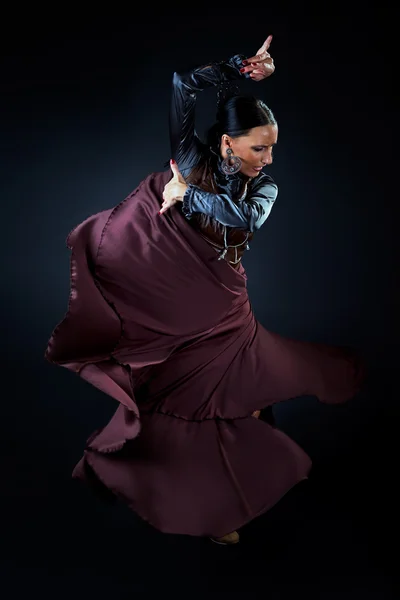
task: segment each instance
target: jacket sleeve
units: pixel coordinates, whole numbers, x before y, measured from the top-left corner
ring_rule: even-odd
[[[172,96],[170,109],[169,122],[171,156],[177,163],[182,174],[194,167],[200,157],[203,145],[195,130],[195,116],[196,94],[210,87],[219,85],[221,83],[242,78],[249,78],[248,74],[241,74],[242,62],[244,55],[239,54],[226,61],[201,66],[182,74],[175,72],[173,76],[172,89]]]
[[[278,194],[278,190],[277,186],[271,179],[266,177],[255,185],[244,200],[237,204],[233,202],[228,194],[215,194],[207,192],[190,183],[183,197],[182,211],[185,217],[190,219],[193,213],[202,213],[211,217],[226,226],[242,229],[251,232],[258,230],[268,218]]]

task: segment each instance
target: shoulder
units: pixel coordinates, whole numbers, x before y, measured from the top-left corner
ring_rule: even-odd
[[[177,160],[179,170],[180,170],[182,176],[186,179],[189,175],[195,171],[199,170],[204,167],[207,162],[209,158],[209,151],[207,145],[196,135],[196,147],[192,150],[190,158],[191,160],[187,160],[186,162]]]
[[[274,201],[278,194],[278,187],[274,180],[269,174],[261,173],[258,177],[253,180],[250,185],[250,191],[249,189],[251,195],[262,195],[267,197],[270,201]]]

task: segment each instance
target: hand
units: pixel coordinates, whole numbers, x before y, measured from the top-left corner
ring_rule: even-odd
[[[272,35],[269,35],[263,44],[257,52],[255,56],[249,58],[244,61],[245,67],[241,72],[246,73],[248,72],[251,78],[255,81],[260,81],[272,75],[275,70],[274,62],[268,51],[270,45],[272,41]]]
[[[163,193],[163,201],[162,207],[159,214],[162,214],[168,209],[179,201],[183,201],[183,197],[188,187],[183,177],[179,171],[178,167],[175,161],[171,159],[170,163],[173,176],[171,180],[165,185]]]

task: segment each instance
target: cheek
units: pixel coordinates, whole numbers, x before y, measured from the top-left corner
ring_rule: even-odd
[[[237,153],[243,161],[248,162],[253,162],[254,160],[254,152],[250,150],[247,148],[239,148],[241,149],[237,149]]]

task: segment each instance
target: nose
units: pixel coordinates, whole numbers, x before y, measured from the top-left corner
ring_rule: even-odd
[[[268,148],[266,151],[265,155],[263,155],[263,157],[262,161],[264,165],[268,165],[272,164],[273,160],[272,152],[272,148]]]

